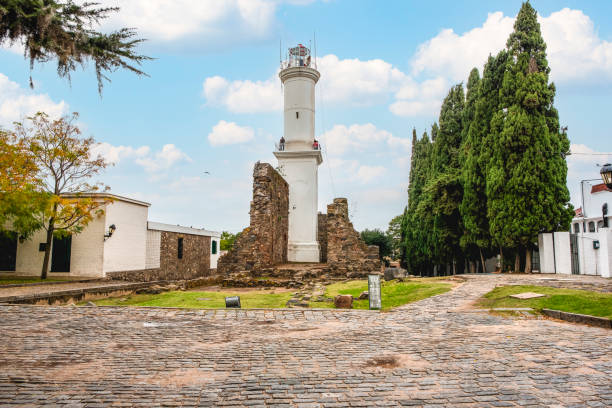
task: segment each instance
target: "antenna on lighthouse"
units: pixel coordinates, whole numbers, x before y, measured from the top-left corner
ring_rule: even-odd
[[[316,31],[313,32],[314,46],[314,68],[317,69],[317,56],[316,39]]]

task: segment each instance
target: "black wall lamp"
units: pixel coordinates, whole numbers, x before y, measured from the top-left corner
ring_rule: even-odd
[[[601,177],[605,185],[610,189],[612,189],[612,164],[608,163],[602,166],[600,171]]]
[[[104,236],[104,240],[105,240],[111,237],[115,231],[116,229],[116,228],[115,224],[111,224],[109,227],[108,231]]]

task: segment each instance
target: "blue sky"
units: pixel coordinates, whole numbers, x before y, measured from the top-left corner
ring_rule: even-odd
[[[36,89],[28,88],[29,67],[17,45],[0,49],[0,126],[9,127],[13,121],[41,109],[55,115],[78,111],[83,132],[101,143],[97,150],[113,163],[101,178],[116,193],[151,202],[150,220],[236,232],[248,225],[252,164],[259,160],[277,164],[271,152],[282,131],[281,88],[277,76],[280,40],[285,48],[300,42],[307,44],[316,32],[318,65],[323,77],[317,87],[317,136],[324,146],[324,161],[319,170],[319,206],[321,211],[336,196],[348,197],[355,228],[386,228],[389,220],[405,207],[412,127],[421,135],[437,118],[440,103],[451,85],[465,80],[472,66],[481,69],[488,54],[498,52],[505,43],[522,1],[423,1],[193,0],[104,0],[106,4],[122,6],[121,12],[105,23],[104,30],[124,26],[136,27],[147,40],[140,51],[157,59],[144,65],[148,78],[120,71],[113,74],[100,99],[91,65],[73,74],[71,84],[57,77],[53,63],[37,66],[32,74]],[[538,10],[557,92],[556,103],[562,124],[567,126],[575,154],[569,158],[568,185],[576,205],[579,179],[599,177],[596,164],[612,160],[612,137],[608,121],[612,91],[612,1],[536,1],[531,4]]]

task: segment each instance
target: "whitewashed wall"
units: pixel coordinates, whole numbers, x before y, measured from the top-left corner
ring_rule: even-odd
[[[556,274],[562,274],[571,275],[572,271],[571,266],[570,234],[569,232],[554,232],[554,238],[555,256]]]
[[[104,262],[103,269],[104,273],[108,272],[119,271],[140,270],[145,269],[146,263],[147,221],[148,211],[148,207],[143,205],[124,201],[117,200],[107,206],[105,230],[113,223],[117,228],[112,237],[111,237],[104,242]]]
[[[601,276],[608,278],[612,278],[612,230],[609,228],[602,228],[599,232],[600,249],[599,250],[599,262],[598,266]]]
[[[599,250],[594,249],[593,244],[594,241],[599,239],[599,233],[581,233],[578,237],[578,243],[579,249],[578,256],[580,267],[580,274],[591,275],[601,275],[598,264]]]
[[[56,273],[50,272],[52,260],[50,258],[49,267],[49,275],[58,277],[65,276],[74,276],[103,277],[102,267],[103,263],[103,240],[105,220],[105,216],[93,220],[84,229],[80,234],[73,234],[72,239],[71,248],[70,273]],[[15,274],[40,276],[44,258],[44,252],[39,251],[39,245],[46,241],[46,230],[40,230],[33,235],[29,240],[22,242],[18,242],[17,251],[16,267]]]
[[[216,269],[217,267],[218,259],[219,259],[221,255],[220,244],[220,235],[218,236],[213,235],[211,238],[210,259],[210,268],[212,269]],[[217,253],[215,254],[212,253],[212,244],[213,240],[217,242]]]
[[[553,248],[553,238],[552,233],[544,233],[539,235],[538,240],[538,244],[540,259],[540,273],[555,273],[554,255]]]
[[[39,244],[46,241],[46,231],[40,230],[33,235],[29,240],[22,242],[18,242],[17,249],[16,268],[15,273],[26,275],[40,275],[41,273],[44,257],[44,252],[39,252]]]
[[[103,271],[104,247],[105,215],[91,221],[84,229],[81,233],[72,235],[70,270],[70,275],[77,276],[90,276],[103,277]]]
[[[147,230],[146,258],[145,268],[149,269],[160,268],[160,258],[161,236],[161,231],[151,230]]]

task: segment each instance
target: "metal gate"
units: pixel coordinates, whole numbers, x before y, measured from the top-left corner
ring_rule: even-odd
[[[576,274],[576,275],[580,274],[579,259],[578,252],[579,248],[578,243],[578,234],[570,234],[570,242],[571,264],[571,268],[572,274]]]
[[[534,271],[540,272],[540,258],[539,249],[534,249],[532,252],[532,272],[536,272]]]

